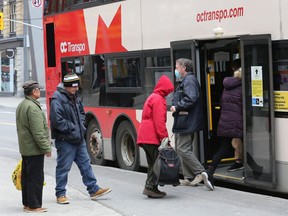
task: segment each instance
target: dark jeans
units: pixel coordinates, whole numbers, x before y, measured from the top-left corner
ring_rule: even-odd
[[[234,149],[231,144],[232,138],[226,137],[222,137],[221,140],[221,144],[220,148],[217,153],[213,156],[211,165],[210,170],[212,173],[209,174],[215,173],[214,172],[215,170],[218,166],[221,161],[225,156],[229,155],[229,153],[234,151]]]
[[[147,173],[147,177],[145,187],[150,189],[154,189],[156,185],[155,184],[153,181],[154,175],[155,175],[153,171],[153,167],[157,158],[159,153],[158,149],[158,145],[148,144],[143,144],[139,146],[144,149],[144,150],[146,154],[147,163],[148,163]]]
[[[21,175],[22,197],[22,204],[30,208],[38,208],[42,207],[42,196],[43,192],[44,174],[43,167],[44,169],[44,155],[39,155],[37,156],[22,156],[22,170]]]

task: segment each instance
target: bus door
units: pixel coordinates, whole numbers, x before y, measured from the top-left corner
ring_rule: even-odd
[[[199,54],[199,49],[196,41],[192,40],[189,40],[185,41],[179,41],[171,42],[171,62],[173,72],[175,69],[175,61],[179,58],[187,58],[192,60],[193,62],[193,70],[201,86],[202,81],[200,80],[206,77],[201,73],[200,69]],[[205,156],[204,152],[205,146],[204,148],[206,141],[203,139],[208,136],[207,135],[205,130],[194,135],[193,150],[195,154],[196,155],[197,155],[201,163],[205,163]],[[177,86],[177,80],[175,80],[175,86]]]
[[[245,152],[244,157],[245,161],[244,172],[244,181],[245,183],[263,187],[274,187],[276,182],[274,146],[274,125],[274,108],[272,58],[271,43],[271,35],[255,35],[253,36],[240,36],[242,67],[243,107],[243,116],[244,120],[243,137],[244,148]]]
[[[202,86],[206,87],[201,89],[204,93],[206,91],[205,98],[207,110],[207,139],[205,147],[205,151],[206,161],[209,165],[213,156],[219,150],[221,143],[221,139],[217,136],[217,132],[218,124],[220,117],[220,113],[221,97],[223,89],[223,81],[225,77],[232,76],[233,74],[232,68],[230,66],[232,61],[237,58],[240,58],[239,53],[239,38],[233,38],[231,39],[225,39],[198,41],[200,52],[200,69],[203,73],[204,78],[202,81]],[[234,161],[234,155],[232,150],[229,155],[228,155],[223,159],[221,164],[218,168],[216,174],[222,176],[227,174],[227,163],[230,163]],[[231,173],[231,176],[240,180],[243,178],[237,173]]]

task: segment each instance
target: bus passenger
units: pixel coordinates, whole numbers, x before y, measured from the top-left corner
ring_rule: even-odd
[[[39,213],[46,212],[48,208],[42,208],[42,201],[44,177],[44,156],[51,157],[51,148],[49,134],[49,130],[46,118],[37,99],[40,99],[40,85],[35,81],[29,80],[23,86],[25,98],[18,106],[16,110],[16,122],[18,138],[19,148],[22,158],[21,187],[22,185],[22,198],[23,210],[29,213]]]
[[[57,203],[62,204],[68,204],[69,200],[66,196],[66,186],[68,178],[68,174],[71,168],[73,161],[77,164],[82,176],[82,180],[88,191],[92,200],[111,192],[110,188],[103,189],[99,187],[91,166],[86,146],[85,137],[86,128],[85,123],[85,115],[82,103],[77,93],[79,86],[79,77],[75,74],[66,74],[62,82],[58,85],[57,89],[52,96],[50,114],[51,133],[54,140],[55,138],[55,146],[57,150],[56,181],[56,191]]]
[[[233,150],[232,145],[235,149],[235,156],[236,160],[234,165],[229,168],[228,167],[228,171],[233,171],[243,169],[243,152],[242,148],[243,128],[243,117],[242,98],[241,63],[240,59],[235,59],[232,63],[232,68],[234,72],[233,77],[228,77],[224,78],[223,83],[224,89],[221,98],[221,112],[220,119],[218,125],[217,134],[221,139],[221,144],[220,148],[216,154],[212,157],[212,162],[208,168],[208,173],[212,175],[220,162],[227,155]],[[232,143],[233,137],[234,139]]]
[[[181,59],[176,60],[175,73],[175,77],[180,78],[180,82],[174,93],[173,104],[170,109],[173,114],[174,122],[172,131],[175,133],[175,148],[181,159],[182,165],[182,169],[184,177],[184,181],[180,181],[182,185],[195,185],[199,183],[203,180],[205,185],[208,189],[213,190],[214,187],[211,181],[212,176],[208,176],[204,168],[195,155],[193,151],[193,146],[194,132],[197,132],[203,129],[203,113],[200,86],[195,75],[193,73],[193,62],[189,59],[179,58]]]
[[[143,108],[142,119],[139,127],[138,132],[137,144],[145,150],[146,156],[148,164],[147,177],[143,194],[148,196],[150,198],[160,198],[165,197],[166,193],[158,190],[158,186],[153,181],[154,172],[153,171],[153,165],[154,165],[158,155],[158,148],[162,140],[168,136],[166,125],[166,116],[167,114],[166,101],[165,97],[169,95],[174,89],[174,85],[167,76],[163,75],[160,78],[155,87],[153,92],[146,100]]]
[[[218,125],[217,135],[221,138],[221,144],[220,148],[217,153],[213,156],[212,161],[207,170],[208,174],[213,175],[218,165],[224,157],[230,153],[234,147],[235,155],[235,162],[232,166],[227,169],[227,171],[243,170],[243,118],[242,95],[242,76],[241,63],[240,59],[236,59],[232,62],[231,66],[234,72],[233,77],[227,77],[223,80],[223,84],[224,88],[221,98],[221,112],[220,119]],[[253,175],[256,180],[262,175],[263,167],[257,164],[249,152],[246,153],[247,159],[247,163],[253,171]],[[233,147],[231,147],[231,142]]]

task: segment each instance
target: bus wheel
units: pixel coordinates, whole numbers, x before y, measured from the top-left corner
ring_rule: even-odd
[[[128,121],[125,121],[121,122],[118,128],[116,135],[116,152],[117,162],[120,168],[127,170],[138,171],[139,167],[139,153],[138,148],[136,145],[136,135],[131,125]]]
[[[98,123],[95,121],[97,120],[93,120],[89,123],[86,136],[87,148],[90,158],[92,164],[101,165],[105,165],[105,161],[103,153],[103,147],[102,136]]]

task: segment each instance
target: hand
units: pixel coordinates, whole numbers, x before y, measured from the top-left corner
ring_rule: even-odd
[[[176,107],[175,106],[171,106],[170,109],[170,110],[173,114],[176,110]]]
[[[51,157],[52,153],[50,152],[48,153],[46,153],[45,156],[47,157]]]

